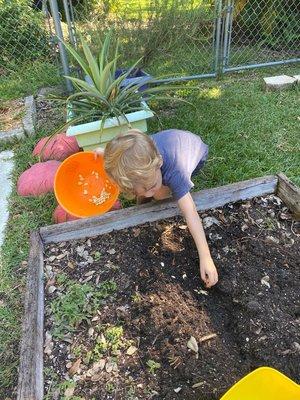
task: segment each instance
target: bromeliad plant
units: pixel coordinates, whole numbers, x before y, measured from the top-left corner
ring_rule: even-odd
[[[117,41],[114,51],[111,49],[112,34],[111,30],[106,36],[100,52],[96,58],[93,54],[86,41],[80,36],[81,45],[83,52],[83,56],[73,47],[67,43],[63,42],[65,46],[77,63],[84,74],[89,77],[89,82],[72,76],[66,76],[72,83],[75,90],[67,99],[58,99],[67,103],[66,104],[69,117],[64,127],[60,128],[60,131],[71,125],[101,120],[101,132],[107,119],[115,117],[120,124],[125,122],[130,126],[127,115],[137,111],[149,111],[149,108],[143,99],[152,100],[175,100],[169,93],[182,88],[177,85],[169,85],[162,83],[158,84],[154,79],[147,80],[147,86],[145,89],[145,81],[129,83],[127,86],[121,85],[137,67],[141,59],[134,63],[127,71],[116,78],[117,63],[119,59],[119,46]],[[178,99],[182,101],[187,102],[186,100]]]

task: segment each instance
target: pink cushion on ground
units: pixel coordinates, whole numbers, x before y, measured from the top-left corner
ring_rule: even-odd
[[[113,206],[110,210],[110,211],[117,210],[121,209],[122,207],[121,201],[120,200],[116,200],[116,201]]]
[[[45,162],[37,163],[22,173],[18,180],[17,187],[17,191],[20,196],[38,196],[53,191],[54,185],[54,180],[56,172],[58,168],[61,163],[59,161],[51,160]]]
[[[56,224],[59,223],[71,221],[76,220],[81,218],[79,218],[67,213],[59,204],[54,211],[53,214],[53,219]]]
[[[56,224],[80,219],[80,218],[74,216],[65,211],[59,204],[54,211],[53,214],[53,219]],[[122,208],[121,202],[118,199],[113,206],[110,211],[117,210]]]
[[[61,133],[54,136],[48,141],[49,137],[42,138],[35,147],[33,151],[33,156],[40,156],[41,161],[51,160],[55,160],[62,161],[67,158],[67,157],[80,151],[80,149],[78,145],[75,137],[66,137],[65,133]]]

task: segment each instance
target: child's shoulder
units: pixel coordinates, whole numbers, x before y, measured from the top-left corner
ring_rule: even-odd
[[[169,130],[164,130],[156,133],[152,135],[151,136],[155,143],[159,146],[167,146],[168,148],[172,147],[171,148],[180,146],[184,143],[186,143],[195,140],[199,140],[196,135],[188,131],[181,130],[177,129],[167,129]]]
[[[194,134],[188,131],[176,129],[170,129],[166,130],[160,131],[150,136],[154,138],[164,139],[166,140],[171,139],[173,140],[179,137],[185,137],[190,135],[194,135]]]
[[[187,148],[196,146],[201,145],[202,141],[199,136],[189,131],[176,129],[170,129],[164,130],[159,132],[152,135],[151,136],[153,140],[159,149],[164,148],[168,149],[168,150],[176,148],[181,149],[187,147]]]

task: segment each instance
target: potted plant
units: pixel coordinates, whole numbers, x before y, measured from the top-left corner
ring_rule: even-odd
[[[132,128],[140,129],[143,133],[147,131],[147,119],[153,117],[155,113],[150,109],[145,100],[163,100],[170,99],[170,96],[161,94],[182,88],[176,85],[172,86],[161,83],[157,84],[151,77],[147,77],[147,86],[144,79],[134,79],[128,82],[128,78],[137,70],[140,59],[129,68],[124,71],[117,70],[118,54],[118,42],[114,50],[114,55],[110,59],[111,49],[111,30],[106,36],[99,54],[95,58],[84,38],[80,38],[83,54],[82,56],[75,48],[64,42],[67,49],[73,57],[82,71],[83,76],[90,76],[90,81],[69,76],[65,77],[71,81],[74,87],[74,92],[66,99],[56,99],[66,103],[67,111],[67,123],[58,130],[61,131],[67,128],[66,136],[75,136],[79,146],[86,150],[91,150],[100,146],[105,147],[106,143],[120,133]]]
[[[144,85],[139,88],[139,92],[144,90],[148,87],[147,82],[151,80],[152,76],[140,68],[135,68],[135,69],[131,71],[129,76],[122,81],[121,86],[122,87],[124,87],[132,84],[133,83],[137,83],[144,82]],[[116,79],[123,74],[127,72],[127,69],[122,68],[115,70],[115,77]],[[87,75],[85,77],[85,81],[90,84],[94,84],[91,78]]]

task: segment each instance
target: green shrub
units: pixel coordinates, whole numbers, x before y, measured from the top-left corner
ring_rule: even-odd
[[[40,58],[45,59],[49,54],[50,49],[49,42],[49,38],[44,25],[44,18],[42,12],[38,10],[34,10],[30,5],[30,0],[0,0],[0,66],[6,66],[13,64],[18,64],[23,61],[28,60],[34,60]]]
[[[143,57],[141,66],[149,68],[158,62],[156,61],[167,55],[167,63],[174,61],[180,63],[180,69],[185,69],[184,64],[191,68],[190,62],[186,58],[187,54],[192,54],[191,48],[200,53],[199,57],[210,69],[211,59],[211,47],[214,19],[214,4],[212,0],[197,1],[193,0],[133,0],[129,2],[124,0],[91,0],[88,8],[84,2],[75,7],[75,17],[77,21],[77,31],[81,32],[93,49],[100,47],[106,31],[112,28],[114,32],[114,36],[119,38],[121,56],[117,64],[126,67],[138,58]],[[173,53],[175,48],[181,50],[176,52],[180,59],[172,60],[168,56]]]
[[[253,0],[238,0],[235,4],[236,17],[234,25],[234,29],[236,29],[236,34],[240,33],[243,38],[247,37],[253,42],[259,42],[266,45],[275,50],[287,49],[293,51],[298,49],[300,42],[300,26],[299,22],[300,14],[300,10],[297,4],[297,0],[267,0],[263,1]]]

